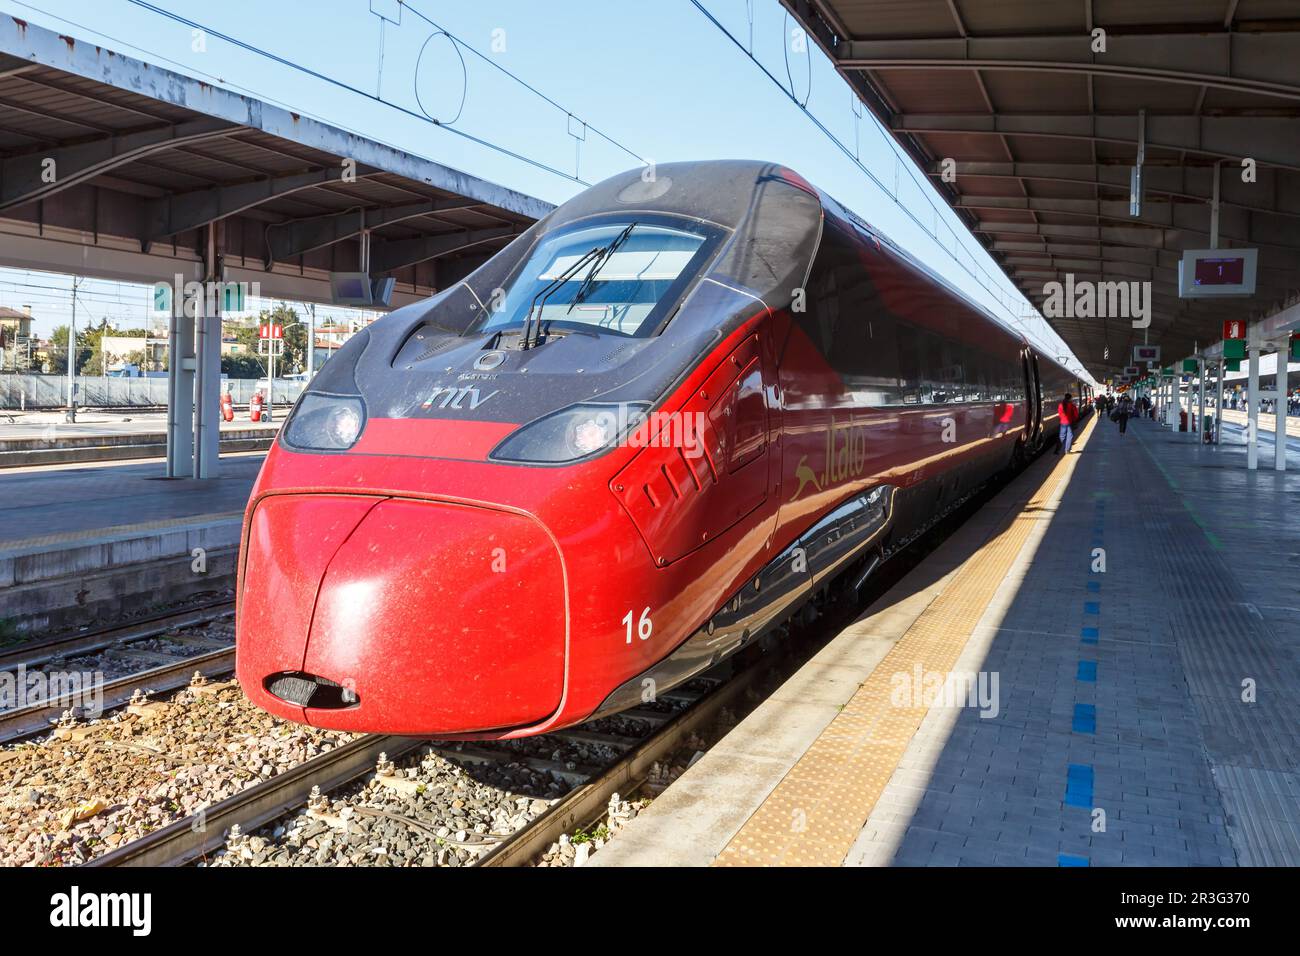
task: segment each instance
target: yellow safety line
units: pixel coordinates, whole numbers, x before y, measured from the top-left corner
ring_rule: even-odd
[[[1076,458],[1065,455],[1027,502],[999,524],[984,545],[964,563],[950,584],[917,619],[713,862],[719,866],[841,866],[927,713],[927,706],[897,706],[891,701],[894,675],[937,672],[948,675],[1035,524],[1048,518],[1040,509],[1074,470]],[[1082,451],[1093,429],[1094,415],[1074,445]]]

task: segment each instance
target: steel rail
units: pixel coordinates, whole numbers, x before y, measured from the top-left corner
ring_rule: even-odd
[[[645,780],[654,763],[666,759],[694,732],[716,720],[723,709],[735,703],[767,672],[774,659],[761,658],[733,677],[724,681],[686,709],[679,712],[601,773],[573,790],[547,811],[499,844],[476,862],[476,866],[499,867],[528,865],[564,834],[595,819],[605,810],[613,793],[629,794]]]
[[[107,648],[119,643],[127,643],[161,635],[174,628],[187,627],[233,615],[235,603],[229,599],[210,603],[77,633],[59,635],[0,650],[0,671],[42,664],[56,658],[89,653]]]
[[[271,779],[259,782],[197,813],[172,823],[84,864],[93,867],[142,866],[182,866],[221,848],[232,825],[238,824],[243,832],[249,833],[307,802],[313,787],[329,792],[372,772],[381,753],[395,758],[423,745],[425,741],[419,738],[367,735],[342,745],[331,751],[304,762]]]
[[[55,698],[38,701],[24,707],[0,713],[0,744],[6,744],[50,730],[51,722],[72,706],[83,704],[88,695],[102,696],[102,709],[107,710],[127,703],[137,689],[163,693],[181,689],[189,685],[192,674],[197,670],[208,677],[234,671],[235,650],[233,645],[177,660],[175,664],[164,664],[108,681],[97,690],[68,691]]]

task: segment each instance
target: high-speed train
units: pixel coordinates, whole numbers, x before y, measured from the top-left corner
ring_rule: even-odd
[[[397,310],[352,338],[317,375],[284,425],[258,477],[244,520],[237,601],[237,673],[248,698],[275,715],[325,728],[453,738],[503,738],[537,734],[638,705],[758,639],[835,586],[852,586],[975,489],[1055,439],[1061,394],[1087,397],[1082,384],[789,168],[756,161],[677,163],[615,176],[561,205],[461,282],[426,301]]]

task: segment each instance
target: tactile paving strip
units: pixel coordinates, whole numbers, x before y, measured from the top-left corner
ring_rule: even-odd
[[[837,866],[841,865],[928,711],[927,706],[896,706],[892,700],[896,674],[949,673],[1035,524],[1051,517],[1042,510],[1072,471],[1077,458],[1066,455],[1025,502],[963,566],[949,586],[925,610],[713,862],[718,866]],[[1094,415],[1074,446],[1081,451],[1085,447],[1095,421]]]

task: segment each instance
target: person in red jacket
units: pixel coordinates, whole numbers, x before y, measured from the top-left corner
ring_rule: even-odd
[[[1073,403],[1071,394],[1067,391],[1058,405],[1057,411],[1059,416],[1059,442],[1054,454],[1069,453],[1074,439],[1074,427],[1079,418],[1079,407]]]

